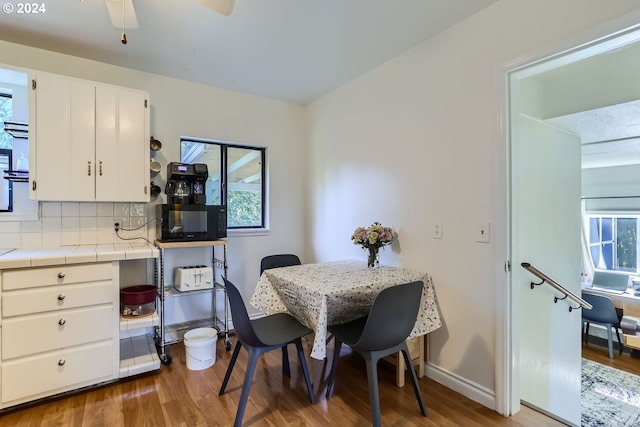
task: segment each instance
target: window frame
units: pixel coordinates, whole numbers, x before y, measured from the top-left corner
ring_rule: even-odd
[[[267,230],[267,172],[266,157],[267,147],[259,146],[216,140],[189,137],[180,137],[180,157],[182,161],[183,156],[182,147],[184,142],[191,143],[196,143],[214,145],[220,147],[220,204],[224,206],[228,206],[228,176],[229,172],[228,157],[228,149],[233,148],[248,150],[253,150],[259,152],[261,168],[260,173],[260,188],[261,194],[260,221],[260,225],[231,225],[227,222],[227,229],[231,231],[240,231],[263,230]]]
[[[13,180],[4,180],[4,177],[0,177],[3,181],[7,181],[8,199],[8,204],[7,209],[0,208],[0,213],[13,213]],[[10,171],[12,169],[13,159],[13,150],[5,148],[0,148],[0,155],[8,157],[7,158]]]
[[[640,274],[640,213],[632,212],[591,212],[585,214],[588,226],[586,230],[587,234],[586,238],[588,247],[588,253],[591,260],[596,271],[605,271],[634,276]],[[635,259],[636,261],[635,270],[628,270],[620,269],[619,263],[618,232],[618,219],[632,218],[636,220],[636,235],[635,248],[636,254]],[[612,245],[612,269],[600,269],[593,258],[592,251],[593,247],[601,246],[608,243]],[[599,232],[599,242],[591,242],[591,221],[594,217],[600,219]],[[602,228],[602,220],[611,218],[611,239],[604,239],[601,232]]]
[[[13,169],[13,137],[7,133],[9,140],[9,146],[5,148],[0,145],[0,154],[7,157],[8,161],[9,170]],[[7,180],[8,202],[7,209],[0,209],[0,213],[13,213],[13,180]],[[11,117],[8,118],[9,121],[13,119],[13,94],[10,89],[0,88],[0,98],[10,99],[11,108]],[[2,120],[2,133],[6,134],[4,130],[6,120]],[[0,177],[4,182],[4,176]]]
[[[11,110],[12,108],[11,116],[8,121],[13,120],[13,94],[9,89],[1,88],[0,89],[0,97],[2,98],[6,98],[10,100],[11,100]],[[0,146],[0,148],[8,149],[12,150],[13,148],[11,135],[8,135],[11,143],[12,144],[8,147],[4,147]],[[2,127],[2,132],[5,133],[4,128],[4,121],[1,121]]]

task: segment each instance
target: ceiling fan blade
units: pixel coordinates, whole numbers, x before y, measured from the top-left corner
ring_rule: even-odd
[[[111,21],[114,27],[121,29],[127,29],[138,28],[138,24],[132,0],[105,0]]]
[[[234,8],[235,0],[195,0],[199,3],[225,16],[229,16]]]

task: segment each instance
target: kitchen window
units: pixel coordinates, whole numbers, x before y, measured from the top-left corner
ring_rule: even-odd
[[[227,209],[227,229],[258,229],[265,228],[265,218],[266,206],[265,195],[266,169],[265,164],[266,148],[210,140],[181,138],[181,163],[207,163],[209,177],[206,184],[206,205],[225,205]]]
[[[0,121],[2,122],[2,126],[0,129],[0,149],[12,149],[12,136],[4,131],[4,121],[12,121],[13,111],[13,102],[11,92],[7,93],[5,89],[0,88]]]
[[[11,135],[4,130],[5,125],[5,121],[12,121],[13,101],[12,96],[9,90],[0,88],[0,121],[2,125],[0,129],[0,212],[13,212],[13,182],[7,179],[4,179],[5,171],[9,171],[13,169],[12,148],[12,143],[13,139]]]
[[[0,175],[1,179],[0,186],[0,212],[13,212],[13,182],[7,179],[4,179],[5,171],[12,170],[12,152],[10,149],[0,148]]]
[[[595,268],[599,270],[616,271],[638,274],[639,261],[638,256],[638,228],[640,215],[588,215],[588,224],[589,250]]]

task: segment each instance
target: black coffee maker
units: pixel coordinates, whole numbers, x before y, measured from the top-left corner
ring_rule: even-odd
[[[184,163],[172,162],[167,165],[167,183],[165,189],[165,194],[167,195],[169,204],[198,204],[202,205],[206,204],[206,181],[208,178],[208,169],[206,164],[200,163],[188,164]]]

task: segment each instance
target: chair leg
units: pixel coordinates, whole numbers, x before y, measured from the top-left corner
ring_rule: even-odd
[[[308,367],[306,362],[306,358],[304,353],[301,339],[296,339],[295,344],[297,349],[300,362],[308,391],[311,403],[315,405],[315,399],[311,381]]]
[[[589,331],[590,323],[588,322],[586,322],[585,333],[585,341],[588,342]]]
[[[287,345],[282,346],[282,368],[283,376],[290,376],[290,367],[288,353]]]
[[[370,354],[365,359],[367,372],[370,401],[370,407],[373,427],[381,427],[380,405],[379,398],[378,380],[377,371],[377,365],[378,359],[373,360]]]
[[[234,423],[234,427],[241,427],[249,395],[258,359],[261,354],[262,353],[254,348],[248,348],[249,356],[240,398]]]
[[[613,352],[612,332],[612,328],[611,326],[607,328],[607,335],[608,343],[609,357],[612,358],[614,357]]]
[[[336,336],[334,339],[335,344],[334,345],[334,352],[333,359],[330,372],[327,386],[326,397],[328,398],[330,395],[335,378],[337,364],[339,357],[342,343]]]
[[[623,350],[623,343],[620,337],[619,329],[616,326],[616,333],[620,349],[620,354],[622,354]]]
[[[238,340],[236,343],[232,357],[230,361],[219,393],[219,396],[222,396],[224,393],[229,379],[237,359],[241,346],[241,342]]]
[[[406,350],[404,349],[401,350],[404,357],[405,362],[408,368],[414,390],[422,415],[426,417],[427,416],[427,412],[421,393],[418,382],[417,376],[407,348]]]

